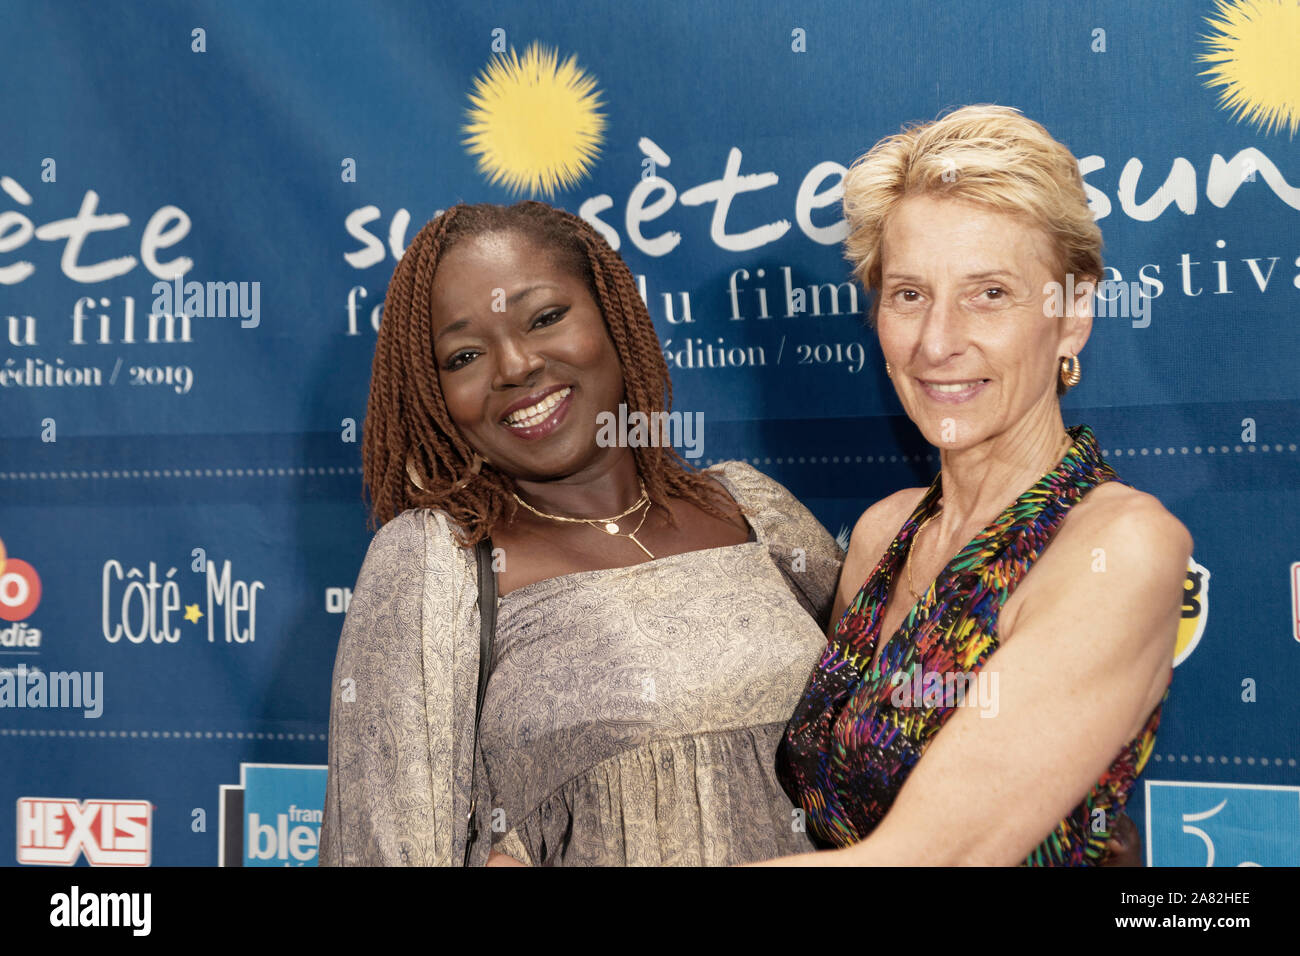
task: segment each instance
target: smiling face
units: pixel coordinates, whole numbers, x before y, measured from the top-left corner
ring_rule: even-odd
[[[963,201],[917,195],[901,202],[884,227],[882,250],[882,277],[877,328],[883,352],[892,367],[892,379],[907,414],[933,445],[957,451],[1003,435],[1022,436],[1060,420],[1056,387],[1060,356],[1077,354],[1087,339],[1091,322],[1086,296],[1075,300],[1073,315],[1059,318],[1044,312],[1046,284],[1063,281],[1052,260],[1052,242],[1044,232],[1015,217]]]
[[[625,393],[619,360],[599,307],[584,280],[537,243],[517,232],[492,232],[460,241],[441,257],[431,290],[434,349],[442,392],[449,416],[467,442],[500,471],[517,479],[541,481],[572,476],[620,451],[596,446],[597,413],[616,410]]]

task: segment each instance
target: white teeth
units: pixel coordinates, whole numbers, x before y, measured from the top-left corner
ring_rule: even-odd
[[[546,420],[552,410],[571,393],[571,387],[566,387],[546,396],[543,400],[532,406],[517,410],[506,417],[505,421],[510,427],[523,428],[532,427]]]
[[[980,384],[979,380],[963,383],[927,383],[929,388],[940,393],[959,393]]]

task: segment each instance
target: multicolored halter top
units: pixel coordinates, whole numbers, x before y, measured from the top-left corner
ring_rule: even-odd
[[[842,617],[790,721],[777,754],[777,774],[790,799],[807,813],[810,837],[824,848],[848,846],[867,837],[887,812],[917,761],[966,693],[977,692],[978,685],[955,683],[946,675],[974,676],[998,646],[997,623],[1001,607],[1059,528],[1069,509],[1096,485],[1119,478],[1101,456],[1090,428],[1078,426],[1069,430],[1073,443],[1058,466],[1027,490],[952,559],[913,608],[872,667],[884,607],[919,525],[934,513],[941,497],[941,475],[937,477]],[[1093,866],[1104,856],[1110,829],[1152,751],[1166,691],[1140,733],[1120,753],[1088,795],[1024,861],[1026,865]]]

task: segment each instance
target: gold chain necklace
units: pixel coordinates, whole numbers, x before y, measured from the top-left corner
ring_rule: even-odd
[[[941,514],[942,506],[942,498],[939,503],[939,510],[922,522],[914,534],[905,561],[905,568],[908,589],[915,601],[919,601],[922,596],[914,588],[911,569],[911,560],[921,533],[928,524]],[[1073,437],[1067,432],[1064,445],[1061,451],[1061,455],[1065,454],[1073,442]],[[1057,459],[1059,463],[1060,454]]]
[[[908,589],[915,601],[919,601],[921,596],[914,588],[911,569],[911,559],[920,535],[924,528],[942,512],[942,498],[939,503],[940,509],[922,522],[913,536],[905,561],[905,568]]]
[[[647,519],[649,512],[649,498],[642,481],[638,478],[640,496],[635,504],[619,514],[608,518],[597,519],[575,518],[550,514],[540,511],[527,503],[516,493],[511,492],[516,501],[531,513],[545,519],[568,523],[581,523],[590,525],[612,536],[620,536],[628,538],[652,560],[656,557],[636,537]],[[630,532],[623,532],[618,522],[643,506],[647,507],[636,528]]]

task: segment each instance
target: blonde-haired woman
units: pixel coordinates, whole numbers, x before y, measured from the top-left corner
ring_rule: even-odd
[[[852,166],[844,181],[848,256],[865,288],[876,294],[872,315],[890,377],[906,413],[940,453],[941,470],[929,488],[906,489],[870,507],[857,522],[838,590],[829,643],[778,750],[778,774],[818,846],[835,850],[791,859],[828,864],[1095,864],[1151,748],[1167,691],[1191,537],[1157,500],[1118,481],[1086,425],[1065,429],[1058,396],[1081,380],[1079,354],[1090,335],[1092,287],[1102,272],[1101,235],[1089,211],[1075,157],[1040,125],[1008,107],[970,106],[883,140]]]

